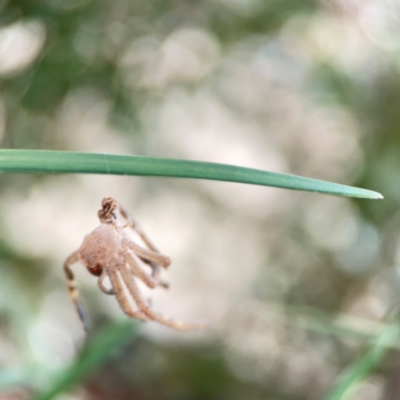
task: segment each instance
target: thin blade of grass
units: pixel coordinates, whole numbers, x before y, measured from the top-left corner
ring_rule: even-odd
[[[374,199],[384,198],[381,194],[368,190],[314,179],[230,165],[196,161],[146,157],[104,154],[69,152],[38,150],[8,150],[2,149],[0,153],[0,172],[17,173],[81,173],[172,177],[226,181],[276,187],[280,188],[321,193],[341,196]]]
[[[389,328],[389,325],[381,322],[374,321],[364,318],[343,314],[331,314],[312,308],[302,306],[298,307],[285,304],[278,304],[269,303],[268,306],[259,307],[260,311],[272,311],[285,318],[285,322],[289,325],[312,331],[336,336],[340,338],[351,339],[364,342],[368,341],[370,344],[375,343],[378,338],[381,334],[382,330]],[[392,344],[392,349],[400,349],[400,343],[396,342]],[[252,303],[252,309],[256,309],[256,305]]]
[[[54,382],[48,390],[38,395],[34,400],[50,400],[55,399],[57,395],[66,391],[79,382],[105,361],[112,351],[119,348],[121,345],[134,335],[137,324],[128,321],[121,323],[112,325],[108,327],[91,340],[77,361],[70,366],[60,372]]]
[[[400,332],[400,326],[391,324],[386,326],[382,331],[380,335],[375,342],[358,361],[349,367],[338,380],[331,391],[324,398],[324,400],[347,400],[357,387],[359,383],[369,376],[381,361],[389,349],[393,347],[399,338]]]

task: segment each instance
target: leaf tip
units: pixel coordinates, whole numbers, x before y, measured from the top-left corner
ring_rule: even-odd
[[[362,197],[366,199],[377,200],[384,199],[384,197],[381,193],[369,190],[363,189],[364,192]]]

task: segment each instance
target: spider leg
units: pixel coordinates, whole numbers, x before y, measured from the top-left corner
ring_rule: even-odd
[[[102,292],[108,295],[115,295],[115,292],[113,288],[106,288],[104,285],[104,280],[107,276],[107,275],[103,270],[103,272],[99,278],[98,279],[98,286]]]
[[[139,256],[139,257],[161,265],[164,267],[168,267],[171,262],[169,257],[145,248],[139,245],[132,240],[127,236],[125,235],[124,239],[124,244],[133,251],[133,253]]]
[[[161,272],[161,270],[160,265],[159,265],[152,261],[146,259],[142,257],[139,257],[141,261],[142,261],[150,266],[152,270],[152,277],[155,279],[159,279]],[[167,288],[170,285],[166,282],[163,282],[163,286]]]
[[[130,226],[140,237],[149,249],[154,252],[161,254],[159,250],[145,233],[142,227],[129,213],[122,205],[118,203],[119,211],[120,213],[127,222],[128,226]],[[152,273],[153,278],[157,278],[160,273],[160,268],[158,263],[152,261],[141,257],[143,261],[151,266],[153,272]],[[162,263],[160,263],[165,267]]]
[[[140,311],[133,311],[132,307],[126,294],[118,272],[113,271],[108,273],[109,277],[115,293],[115,295],[123,311],[130,317],[137,319],[144,320],[148,320],[146,315]]]
[[[153,320],[177,330],[184,330],[199,329],[204,327],[208,323],[207,321],[201,322],[185,322],[177,320],[168,319],[159,314],[158,314],[151,310],[149,306],[142,297],[140,293],[136,283],[134,279],[127,268],[123,266],[119,271],[129,291],[141,312],[146,315],[149,319]]]
[[[157,253],[161,253],[160,252],[150,239],[145,233],[143,229],[140,224],[136,221],[122,205],[118,203],[119,209],[120,214],[125,218],[129,226],[138,234],[149,249]]]
[[[90,326],[89,319],[88,315],[83,304],[79,299],[79,293],[75,279],[71,268],[72,264],[76,263],[79,259],[79,255],[78,251],[73,252],[65,261],[63,265],[64,271],[66,275],[68,284],[69,294],[72,301],[83,324],[84,330],[88,331]]]
[[[155,288],[157,286],[163,286],[164,288],[168,288],[168,283],[162,281],[161,279],[148,276],[146,273],[140,266],[136,261],[134,256],[133,256],[127,252],[124,255],[126,260],[130,267],[133,274],[134,275],[141,279],[147,286],[151,288]]]

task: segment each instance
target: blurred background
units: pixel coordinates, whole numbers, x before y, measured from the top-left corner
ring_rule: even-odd
[[[144,291],[156,310],[170,317],[210,319],[210,326],[201,332],[177,333],[154,323],[138,324],[134,334],[72,389],[56,398],[64,400],[186,399],[191,400],[321,399],[347,367],[355,361],[398,305],[400,262],[400,215],[398,211],[400,167],[400,3],[395,0],[113,0],[0,0],[0,139],[2,148],[49,149],[143,155],[219,162],[307,176],[371,189],[383,193],[385,201],[356,200],[229,183],[170,179],[83,175],[0,175],[0,383],[4,377],[1,399],[28,399],[51,384],[50,371],[62,371],[75,361],[92,336],[84,333],[69,298],[61,263],[80,245],[84,236],[98,225],[97,213],[103,196],[115,196],[143,226],[151,238],[174,263],[164,276],[171,284],[170,290]],[[99,292],[94,278],[78,263],[75,268],[81,291],[91,315],[94,333],[126,319],[114,298]],[[389,399],[400,363],[395,350],[350,397],[359,400]],[[35,372],[36,379],[6,384],[8,377],[24,375],[27,370]]]

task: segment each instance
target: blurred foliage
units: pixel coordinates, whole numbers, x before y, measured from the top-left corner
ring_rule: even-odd
[[[338,381],[336,385],[332,390],[325,398],[328,400],[342,400],[350,398],[351,394],[351,391],[356,389],[358,383],[367,377],[376,367],[381,361],[386,354],[388,350],[394,343],[398,342],[399,336],[399,326],[388,326],[381,333],[378,340],[374,344],[363,356],[360,360],[352,365],[343,375]]]
[[[23,385],[33,368],[40,393],[65,381],[75,388],[67,395],[73,399],[291,399],[344,398],[349,392],[354,400],[399,399],[396,321],[376,330],[398,306],[400,255],[399,172],[400,86],[399,79],[400,5],[394,0],[254,0],[186,1],[0,0],[0,139],[3,148],[46,149],[128,154],[205,160],[308,176],[376,190],[385,195],[385,201],[350,200],[248,187],[234,188],[228,184],[106,177],[56,177],[24,175],[1,175],[0,232],[1,309],[0,314],[0,379],[5,398],[30,398]],[[122,349],[113,357],[92,362],[93,371],[83,380],[73,370],[84,358],[78,356],[85,340],[68,301],[59,265],[95,222],[95,211],[100,198],[115,192],[161,237],[162,249],[175,252],[172,299],[165,309],[173,316],[172,302],[210,317],[214,325],[198,338],[145,329],[127,345],[106,344],[99,353]],[[107,326],[117,312],[82,274],[83,294],[89,298],[96,324],[102,317]],[[60,376],[42,379],[50,370],[62,371]],[[269,310],[270,304],[279,304],[279,312]],[[386,358],[388,334],[392,348]]]
[[[111,325],[105,329],[93,339],[90,337],[89,343],[83,350],[78,360],[66,370],[62,372],[58,378],[53,378],[55,383],[51,383],[51,388],[43,394],[39,394],[36,398],[38,400],[50,400],[67,390],[72,386],[86,377],[94,369],[100,364],[105,362],[110,353],[121,348],[124,343],[134,335],[134,324],[131,322]]]
[[[86,86],[91,86],[113,101],[112,120],[120,128],[131,133],[139,126],[136,110],[148,95],[155,95],[145,90],[127,88],[122,80],[119,58],[127,42],[148,35],[164,37],[171,33],[178,26],[184,26],[189,23],[193,26],[202,26],[211,31],[227,44],[239,40],[243,35],[273,32],[288,18],[299,12],[313,12],[316,8],[315,2],[306,0],[290,1],[254,2],[256,10],[252,11],[253,17],[237,15],[225,7],[210,1],[161,1],[149,3],[145,1],[128,2],[124,0],[112,2],[104,1],[98,2],[83,0],[60,1],[51,0],[38,2],[20,1],[6,1],[1,10],[0,24],[10,24],[26,19],[34,19],[46,26],[46,41],[40,56],[32,67],[16,76],[2,79],[0,89],[7,99],[6,105],[11,111],[4,145],[10,148],[45,148],[60,145],[52,129],[44,124],[43,119],[35,118],[33,124],[27,124],[21,117],[21,104],[24,111],[48,115],[53,115],[69,91]],[[39,138],[35,133],[38,131],[42,131]],[[64,147],[69,143],[62,143]]]

